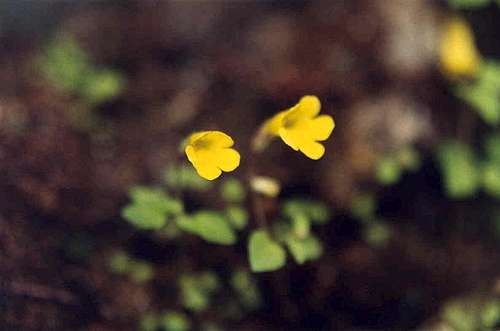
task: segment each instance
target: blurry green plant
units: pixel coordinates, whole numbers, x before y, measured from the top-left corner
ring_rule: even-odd
[[[500,135],[496,134],[492,134],[485,139],[483,143],[484,154],[476,155],[468,145],[455,141],[449,141],[442,144],[438,151],[438,160],[442,174],[444,187],[448,196],[453,199],[463,199],[473,196],[481,187],[487,194],[500,199]]]
[[[68,35],[64,35],[54,38],[48,45],[44,53],[38,61],[39,68],[46,78],[54,86],[63,92],[77,95],[90,105],[97,105],[111,100],[121,94],[125,86],[125,79],[122,74],[115,70],[107,68],[98,68],[90,61],[89,57],[72,36]]]
[[[221,182],[218,192],[225,206],[220,210],[200,209],[188,213],[184,210],[183,201],[173,195],[186,190],[195,191],[205,191],[211,188],[211,183],[200,178],[192,168],[183,166],[172,166],[165,172],[165,179],[168,191],[160,188],[140,186],[132,187],[129,193],[131,202],[122,209],[122,217],[139,230],[151,230],[166,238],[175,238],[182,232],[197,236],[208,242],[221,245],[234,245],[238,239],[237,232],[245,230],[249,219],[249,213],[244,204],[247,193],[245,186],[236,178],[230,177]],[[321,256],[323,250],[321,241],[312,233],[311,226],[315,224],[325,224],[330,218],[330,213],[327,207],[318,201],[303,199],[289,199],[282,202],[280,221],[275,221],[271,232],[265,229],[258,229],[251,232],[248,241],[248,253],[251,270],[255,272],[274,271],[286,265],[286,247],[291,255],[298,264],[317,259]]]
[[[438,151],[438,159],[446,192],[449,197],[455,199],[461,199],[469,197],[476,193],[479,188],[480,182],[480,175],[476,158],[470,146],[456,141],[449,141],[442,144]]]
[[[486,123],[493,126],[497,126],[500,122],[500,63],[492,60],[487,60],[482,62],[475,78],[472,82],[463,82],[456,87],[455,90],[456,95],[461,98],[471,106]]]
[[[500,301],[493,299],[483,300],[476,298],[465,298],[451,301],[445,305],[441,315],[443,322],[455,329],[459,331],[474,331],[478,330],[491,331],[497,330],[497,328],[500,324]]]
[[[132,258],[123,252],[118,252],[111,256],[109,260],[108,265],[111,271],[117,274],[126,275],[133,281],[137,283],[144,283],[152,279],[154,275],[154,271],[153,267],[150,263]]]
[[[232,273],[230,282],[232,287],[237,294],[240,303],[246,308],[250,309],[254,309],[260,306],[262,299],[259,290],[255,281],[250,273],[242,269],[238,269]]]
[[[376,167],[376,177],[379,183],[383,185],[393,185],[399,182],[405,170],[406,171],[415,172],[420,168],[421,162],[420,155],[416,149],[410,146],[408,146],[393,153],[388,154],[379,158]]]
[[[215,274],[210,272],[205,272],[200,274],[192,274],[182,275],[179,280],[179,286],[181,293],[181,298],[183,306],[187,309],[194,312],[200,312],[209,307],[211,295],[219,288],[219,280]]]

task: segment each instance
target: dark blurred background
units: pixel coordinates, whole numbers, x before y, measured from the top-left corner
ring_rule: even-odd
[[[497,126],[500,121],[500,6],[496,1],[366,0],[264,1],[72,1],[0,0],[0,330],[155,330],[147,321],[148,313],[174,309],[183,316],[172,316],[158,328],[169,331],[187,330],[182,321],[189,320],[193,330],[496,330],[500,325],[500,206],[500,141]],[[323,257],[300,266],[289,260],[286,267],[273,273],[247,274],[262,300],[251,309],[231,313],[234,302],[223,290],[204,311],[193,313],[183,305],[176,287],[180,273],[210,270],[223,279],[233,267],[248,271],[245,241],[230,247],[211,245],[195,239],[164,240],[134,228],[119,215],[132,185],[157,185],[163,181],[164,169],[184,158],[178,151],[180,142],[193,131],[215,129],[232,135],[243,160],[249,153],[251,139],[264,120],[310,94],[320,97],[323,112],[335,118],[336,128],[325,145],[327,152],[320,161],[311,161],[280,142],[272,143],[258,162],[257,174],[276,178],[281,184],[280,198],[265,200],[271,211],[282,197],[304,196],[326,202],[333,214],[328,224],[316,230],[324,245]],[[441,70],[443,32],[449,18],[457,15],[468,25],[476,46],[459,39],[457,58],[461,47],[476,47],[483,65],[462,76]],[[146,281],[136,281],[111,270],[108,257],[118,250],[146,263],[156,276]],[[212,203],[213,195],[205,192],[186,202],[189,207]],[[234,175],[243,179],[246,170],[244,161]]]

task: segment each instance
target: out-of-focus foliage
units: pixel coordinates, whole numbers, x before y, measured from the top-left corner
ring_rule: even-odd
[[[284,266],[286,262],[286,253],[283,247],[277,242],[270,237],[269,233],[264,230],[255,230],[250,236],[248,247],[249,260],[251,269],[256,272],[274,271]]]
[[[177,218],[177,224],[179,228],[185,231],[199,236],[209,242],[224,245],[231,245],[235,243],[237,239],[234,231],[230,223],[228,222],[223,214],[219,212],[209,211],[200,211],[190,215]]]
[[[496,134],[487,137],[484,142],[484,155],[475,154],[470,146],[456,141],[452,141],[442,144],[438,152],[438,159],[442,173],[444,186],[447,193],[452,199],[461,199],[473,196],[481,187],[487,193],[495,197],[500,197],[500,161],[499,157],[500,143],[500,137]]]
[[[445,330],[474,331],[478,330],[491,331],[497,330],[500,325],[500,302],[498,299],[490,298],[468,297],[451,300],[445,304],[440,315],[439,321],[434,324],[427,326],[421,330],[428,330],[432,331]]]
[[[258,307],[261,303],[262,299],[255,280],[252,275],[248,272],[244,270],[237,270],[232,273],[231,280],[231,284],[232,288],[236,291],[239,300],[243,306],[250,309],[254,309]]]
[[[241,203],[246,198],[246,193],[245,189],[242,184],[238,179],[234,178],[229,178],[224,181],[221,186],[221,194],[224,200],[228,202]]]
[[[130,191],[130,196],[133,202],[122,210],[122,217],[138,228],[148,230],[160,229],[166,225],[167,217],[176,216],[183,212],[183,205],[181,201],[171,197],[159,188],[150,188],[142,186],[132,187]]]
[[[119,95],[123,90],[125,86],[125,78],[118,71],[107,68],[98,68],[91,62],[89,57],[79,45],[76,40],[69,35],[65,35],[56,38],[48,45],[44,55],[40,59],[38,63],[41,71],[50,82],[57,88],[66,93],[70,93],[80,97],[91,105],[97,105],[111,100]]]
[[[211,243],[223,245],[234,245],[238,239],[237,232],[245,229],[249,221],[250,215],[244,204],[248,189],[237,178],[228,178],[220,183],[218,191],[226,207],[222,210],[201,209],[188,213],[184,211],[183,202],[163,189],[140,186],[134,187],[130,190],[131,203],[122,209],[122,216],[133,225],[141,230],[155,230],[161,237],[174,239],[179,236],[181,231],[195,235]],[[248,242],[248,253],[251,270],[255,272],[273,271],[284,266],[286,262],[286,246],[295,261],[299,264],[318,259],[323,251],[322,243],[313,233],[311,228],[313,224],[325,224],[330,218],[330,210],[323,204],[315,200],[295,198],[283,201],[281,209],[281,219],[273,222],[272,233],[264,229],[256,229],[250,234]],[[179,193],[185,190],[205,191],[211,187],[201,183],[206,182],[185,166],[172,166],[166,172],[165,179],[170,191]]]
[[[154,275],[153,267],[150,263],[132,258],[123,252],[118,252],[111,256],[109,260],[109,267],[111,271],[117,274],[126,275],[132,280],[138,283],[143,283],[148,281],[152,279]]]
[[[451,198],[458,199],[466,198],[471,196],[478,190],[480,181],[480,176],[477,165],[477,161],[470,146],[455,141],[452,141],[442,144],[438,152],[438,159],[443,177],[443,182],[447,193]]]
[[[474,82],[464,82],[457,86],[455,91],[458,96],[462,98],[476,110],[481,118],[490,125],[495,126],[500,123],[500,65],[497,61],[489,60],[481,64]]]
[[[183,306],[187,309],[196,312],[200,312],[206,309],[210,305],[211,295],[219,288],[219,281],[216,275],[209,272],[198,274],[194,274],[182,275],[179,280],[179,286],[181,293],[181,298]]]
[[[420,167],[421,162],[419,153],[415,148],[409,147],[405,147],[393,153],[383,156],[378,159],[376,170],[376,177],[379,182],[384,185],[393,185],[400,181],[401,177],[405,171],[416,172]]]

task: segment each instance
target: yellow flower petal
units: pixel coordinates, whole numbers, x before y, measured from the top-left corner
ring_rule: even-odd
[[[267,132],[273,135],[279,135],[279,130],[282,126],[283,119],[287,113],[289,111],[281,111],[268,120],[264,123],[264,127]]]
[[[194,164],[196,161],[196,154],[194,149],[193,146],[189,145],[185,147],[185,152],[187,156],[189,161]]]
[[[323,141],[327,139],[331,134],[335,126],[334,120],[331,116],[327,115],[321,115],[314,119],[310,123],[310,133],[313,140],[319,141]]]
[[[211,147],[221,148],[225,148],[233,146],[234,142],[232,138],[228,135],[222,132],[218,131],[208,131],[206,135],[202,138],[205,140],[209,143]]]
[[[284,142],[295,150],[299,150],[299,140],[292,130],[288,130],[284,128],[281,128],[279,132],[280,136]]]
[[[223,148],[225,149],[220,149],[216,151],[217,162],[219,167],[224,171],[227,172],[235,170],[239,165],[240,163],[240,155],[236,150],[228,148]]]
[[[210,164],[198,164],[194,167],[200,176],[208,180],[213,180],[217,178],[221,175],[222,171],[218,168],[217,167]]]
[[[308,157],[314,160],[318,160],[319,159],[324,155],[325,151],[325,149],[323,145],[319,143],[312,141],[305,140],[300,146],[300,150]]]
[[[321,108],[321,104],[319,100],[316,96],[303,96],[299,102],[299,107],[301,112],[307,117],[311,118],[319,114]]]
[[[230,148],[234,143],[231,137],[219,131],[203,131],[192,134],[189,138],[188,144],[185,149],[188,160],[192,163],[199,175],[205,179],[212,180],[220,176],[223,171],[231,171],[238,167],[240,162],[240,156],[238,152]]]

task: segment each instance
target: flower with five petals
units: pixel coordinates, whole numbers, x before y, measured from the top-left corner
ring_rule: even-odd
[[[231,147],[234,143],[233,139],[225,133],[218,131],[202,131],[194,133],[189,137],[185,152],[189,160],[193,165],[199,175],[208,180],[213,180],[219,177],[223,171],[228,172],[235,170],[240,165],[240,154]]]
[[[295,150],[299,150],[308,157],[315,160],[319,159],[325,154],[325,147],[317,141],[325,141],[331,134],[335,126],[335,123],[332,117],[328,115],[322,115],[318,116],[321,106],[319,99],[315,96],[305,96],[300,99],[299,103],[287,110],[280,112],[264,123],[264,131],[272,135],[279,136],[284,142]]]

